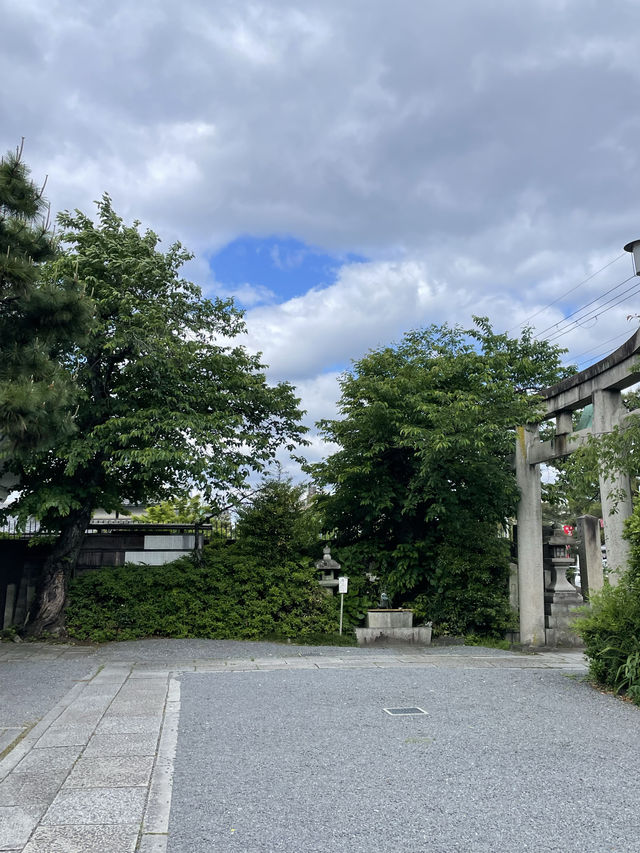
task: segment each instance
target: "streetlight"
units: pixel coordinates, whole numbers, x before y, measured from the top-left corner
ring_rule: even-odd
[[[636,276],[640,276],[640,238],[630,242],[624,246],[624,250],[628,252],[632,253],[633,257],[635,273]]]

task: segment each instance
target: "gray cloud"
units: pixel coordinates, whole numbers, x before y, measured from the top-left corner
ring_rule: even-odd
[[[256,307],[249,314],[250,340],[264,350],[276,373],[310,379],[334,358],[352,358],[422,322],[468,321],[471,313],[489,313],[498,327],[514,327],[619,253],[621,244],[640,234],[637,132],[639,128],[637,34],[640,29],[640,5],[634,0],[537,0],[519,5],[506,0],[374,3],[367,0],[292,2],[288,0],[191,0],[182,4],[166,2],[0,0],[4,50],[0,59],[3,88],[0,107],[5,149],[26,135],[26,157],[37,177],[49,173],[49,194],[56,209],[89,206],[106,189],[123,215],[142,219],[168,240],[178,237],[201,256],[196,269],[205,285],[216,288],[201,259],[238,234],[290,234],[332,252],[358,251],[373,259],[370,267],[344,270],[335,286],[284,305]],[[580,350],[623,331],[633,301],[561,339]],[[585,302],[627,274],[616,264],[571,297]],[[563,317],[562,301],[535,318],[540,330]]]

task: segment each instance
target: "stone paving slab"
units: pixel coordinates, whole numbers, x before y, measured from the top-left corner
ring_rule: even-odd
[[[25,851],[29,853],[52,853],[56,851],[94,853],[134,851],[139,840],[162,724],[170,673],[165,670],[163,678],[129,680],[131,668],[119,664],[99,670],[92,679],[76,685],[45,716],[0,762],[0,851]]]
[[[144,680],[151,684],[163,681],[166,677],[167,669],[182,671],[182,667],[178,666],[171,666],[161,670],[157,669],[147,670],[141,665],[134,663],[130,665],[135,667],[130,674],[130,680]]]
[[[169,684],[163,725],[143,823],[140,847],[140,853],[165,853],[168,838],[174,767],[177,749],[180,708],[180,683],[173,678]]]
[[[157,732],[122,733],[108,734],[97,733],[93,735],[84,752],[85,756],[90,757],[101,756],[106,758],[115,757],[138,756],[152,756],[156,753],[158,736]]]
[[[22,850],[47,808],[46,802],[36,804],[23,804],[19,806],[10,806],[0,805],[0,850],[7,851]]]
[[[35,831],[30,841],[24,849],[24,853],[91,853],[95,851],[102,853],[134,853],[138,839],[139,827],[135,824],[116,826],[39,826]]]
[[[62,785],[67,775],[65,770],[48,770],[37,773],[13,771],[0,785],[0,802],[5,806],[17,806],[25,804],[43,804],[48,805]]]
[[[149,835],[144,835],[137,849],[137,853],[166,853],[167,847],[167,838],[165,834],[157,835],[147,834]]]
[[[38,741],[49,729],[61,714],[65,708],[69,706],[82,688],[82,685],[75,685],[64,698],[46,713],[44,717],[33,727],[23,737],[0,762],[0,781],[4,780],[7,776],[35,746]]]
[[[32,750],[21,760],[16,769],[18,773],[28,772],[35,773],[53,770],[70,771],[78,757],[79,751],[79,746],[44,747],[40,748],[37,743]]]
[[[84,789],[91,788],[144,787],[149,784],[154,761],[154,756],[128,756],[124,757],[114,756],[107,758],[101,755],[96,757],[81,757],[74,766],[64,785],[65,790],[76,788]]]
[[[146,787],[98,787],[88,790],[69,789],[65,784],[42,819],[42,825],[100,825],[141,823],[146,799]]]
[[[96,731],[97,734],[116,734],[120,735],[127,734],[145,734],[154,733],[158,731],[162,722],[162,715],[149,715],[139,716],[105,715],[97,726]]]
[[[38,747],[82,746],[89,740],[95,726],[86,724],[71,724],[67,725],[52,727],[38,740]]]

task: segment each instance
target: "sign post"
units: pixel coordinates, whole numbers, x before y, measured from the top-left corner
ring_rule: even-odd
[[[348,590],[348,577],[344,576],[340,576],[338,579],[338,591],[341,597],[340,612],[339,634],[342,635],[343,621],[343,614],[344,596]]]

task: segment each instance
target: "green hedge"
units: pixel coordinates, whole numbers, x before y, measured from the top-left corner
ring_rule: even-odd
[[[593,594],[590,599],[590,606],[576,621],[576,628],[585,643],[585,652],[589,660],[589,673],[591,678],[608,689],[627,694],[636,704],[640,704],[640,581],[626,573],[616,587],[612,587],[607,583],[601,592]]]
[[[320,642],[323,636],[338,634],[338,599],[325,596],[319,586],[314,569],[301,562],[289,561],[267,566],[258,557],[241,552],[236,545],[218,544],[205,548],[201,564],[196,565],[190,557],[162,566],[127,566],[90,572],[72,581],[65,625],[70,637],[98,642],[153,637],[233,639],[290,639],[303,642]]]
[[[589,660],[589,673],[591,678],[608,689],[624,693],[640,706],[640,504],[636,504],[633,515],[626,521],[625,536],[630,544],[630,557],[628,570],[624,573],[615,587],[606,582],[603,590],[590,596],[590,605],[576,621],[575,627],[585,643],[585,652]]]

